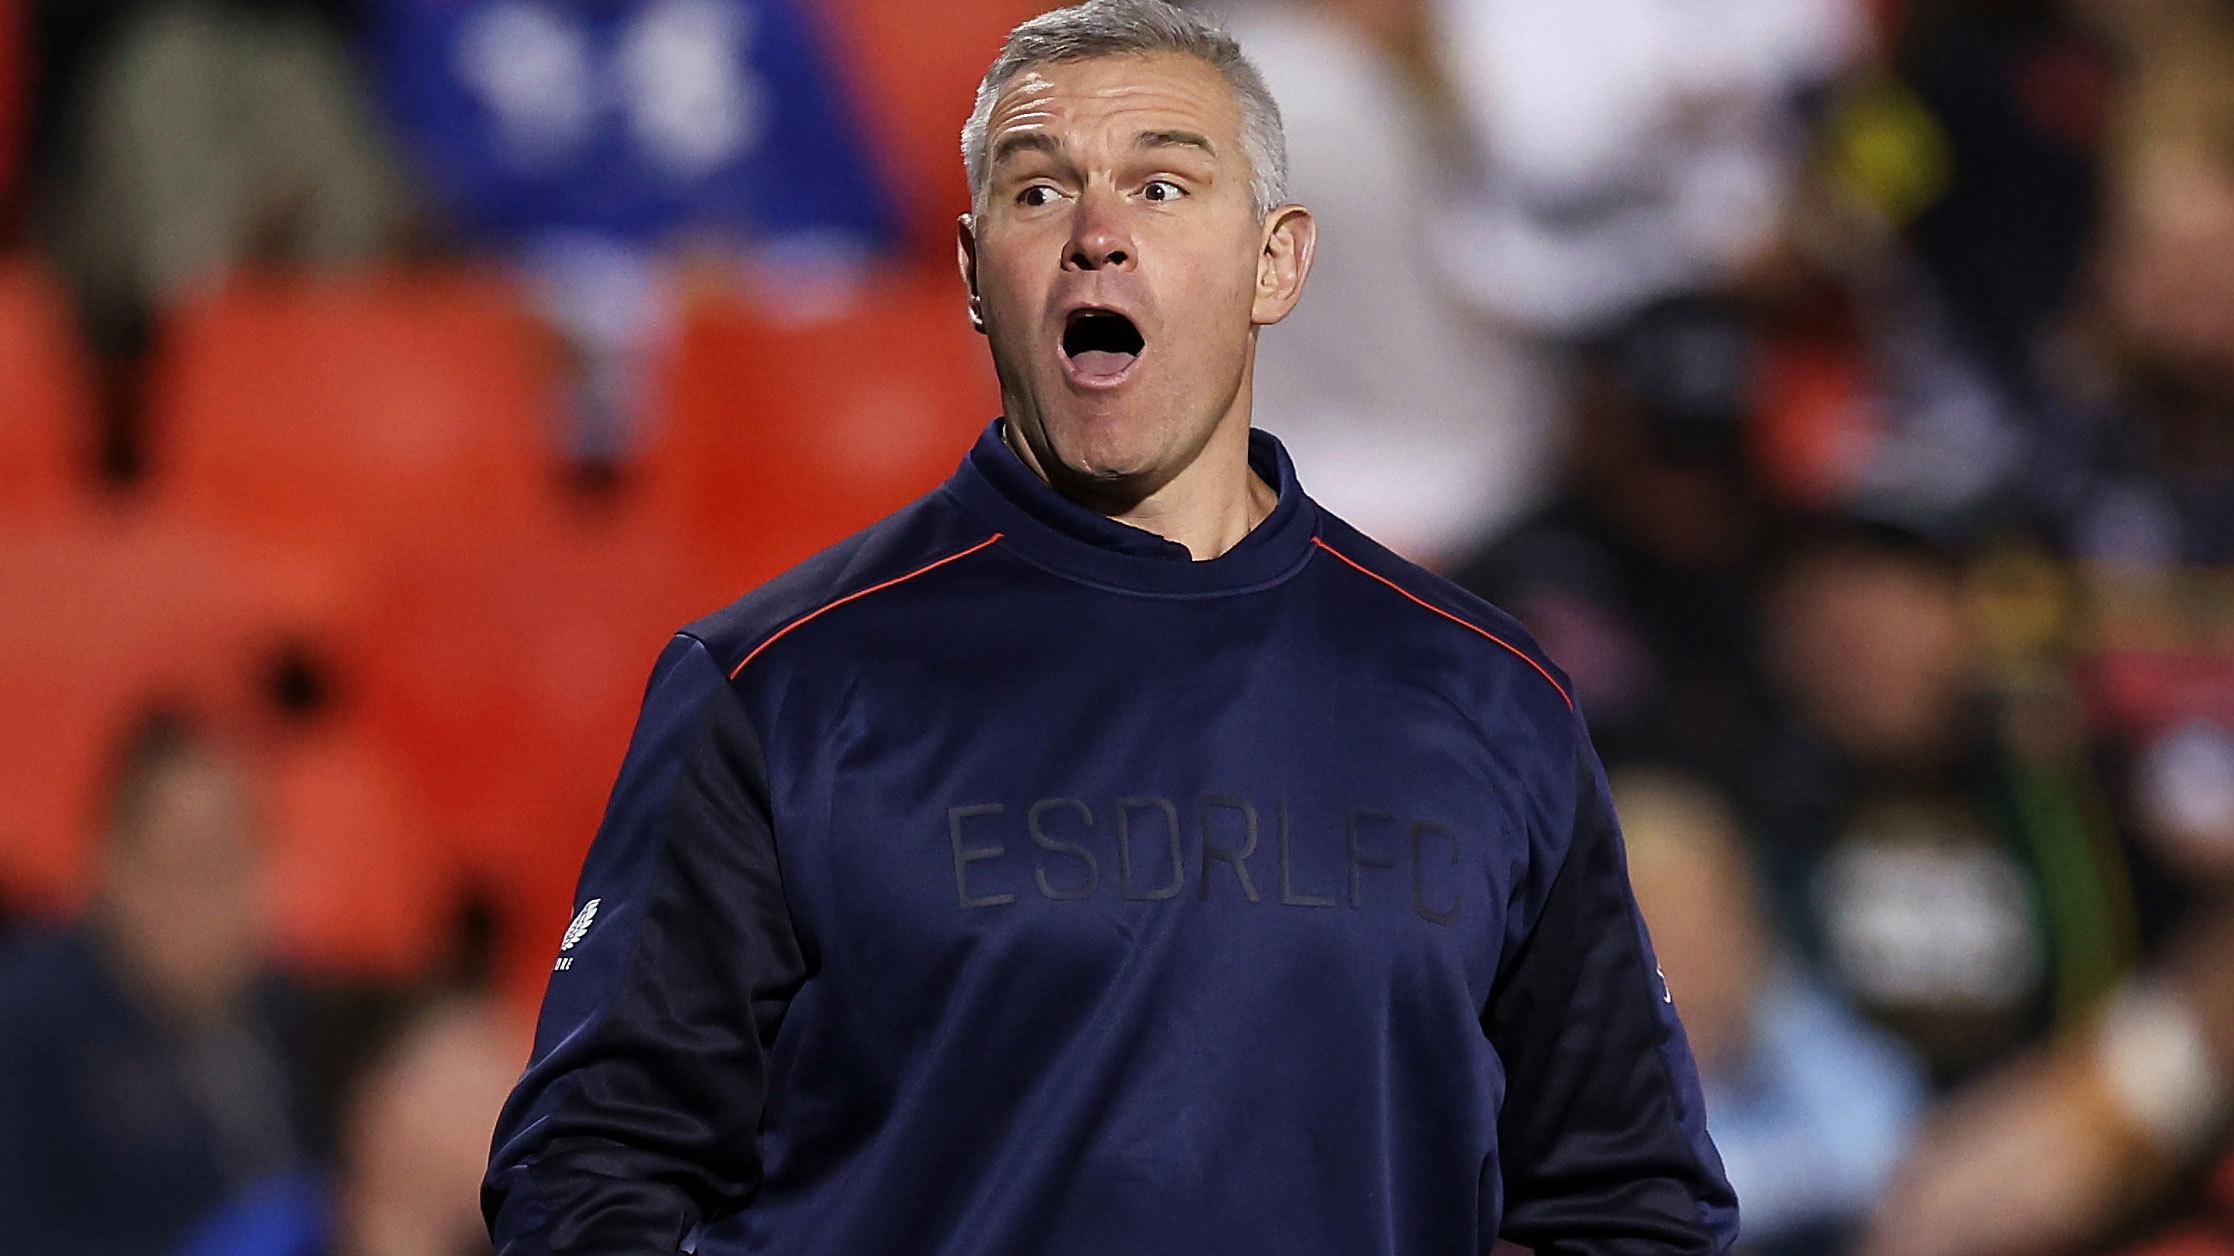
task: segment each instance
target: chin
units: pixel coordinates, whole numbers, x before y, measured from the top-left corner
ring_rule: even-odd
[[[1050,424],[1050,443],[1057,459],[1072,476],[1100,484],[1121,485],[1154,476],[1165,460],[1165,452],[1155,433],[1137,430],[1138,425],[1104,417],[1078,419]]]

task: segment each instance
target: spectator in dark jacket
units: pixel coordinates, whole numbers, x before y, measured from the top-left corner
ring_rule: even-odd
[[[128,1256],[165,1252],[185,1227],[235,1194],[294,1166],[300,1157],[300,1124],[283,1036],[282,993],[259,970],[252,890],[258,855],[249,789],[240,764],[182,719],[150,717],[128,742],[109,807],[92,910],[74,927],[26,936],[0,956],[0,1233],[9,1252]]]

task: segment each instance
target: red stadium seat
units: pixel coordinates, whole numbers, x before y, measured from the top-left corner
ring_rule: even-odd
[[[706,609],[685,599],[668,537],[624,516],[557,518],[512,551],[439,567],[401,570],[383,584],[376,610],[359,625],[348,674],[359,677],[368,725],[393,753],[429,806],[432,823],[464,874],[494,893],[505,912],[509,948],[499,960],[506,983],[521,990],[540,989],[554,942],[570,914],[573,883],[618,770],[652,662],[673,631]]]
[[[216,539],[137,518],[91,516],[66,525],[18,525],[0,532],[0,655],[0,850],[0,886],[36,911],[63,912],[77,903],[87,886],[87,854],[115,741],[151,698],[182,702],[230,719],[258,700],[275,643],[310,631],[313,613],[239,550]]]
[[[321,978],[408,981],[425,974],[447,942],[459,884],[454,861],[437,842],[437,831],[413,784],[381,747],[347,724],[332,723],[278,748],[264,794],[272,931],[278,953],[292,970]]]
[[[938,6],[933,19],[917,0],[823,0],[863,120],[903,195],[910,245],[929,261],[951,263],[957,215],[969,208],[958,135],[973,105],[976,88],[1011,27],[1053,5],[1035,0],[951,0]]]
[[[81,503],[87,494],[94,415],[88,370],[75,340],[67,299],[58,284],[27,256],[0,258],[0,520],[11,521],[52,517]]]
[[[657,506],[670,512],[704,599],[718,605],[936,487],[952,471],[983,425],[999,412],[999,398],[983,340],[968,327],[960,280],[947,273],[901,279],[865,292],[843,314],[794,325],[740,304],[705,305],[687,319],[665,382],[665,416],[647,468]]]
[[[474,273],[398,273],[326,281],[245,278],[180,311],[164,330],[153,398],[152,469],[158,494],[175,513],[329,563],[361,566],[390,553],[430,559],[465,549],[499,549],[522,533],[549,487],[554,461],[544,419],[552,403],[547,341],[504,282]]]

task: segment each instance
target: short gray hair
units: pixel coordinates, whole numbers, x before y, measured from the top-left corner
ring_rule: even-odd
[[[1089,0],[1043,14],[1015,27],[978,88],[974,109],[962,132],[961,146],[974,209],[982,210],[989,177],[987,134],[995,100],[1012,79],[1036,65],[1129,54],[1180,53],[1196,57],[1220,73],[1234,93],[1242,118],[1241,143],[1250,171],[1253,209],[1261,217],[1287,200],[1287,151],[1279,108],[1259,70],[1244,56],[1236,40],[1206,16],[1175,7],[1166,0]]]

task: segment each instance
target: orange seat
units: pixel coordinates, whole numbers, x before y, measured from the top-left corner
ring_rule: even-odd
[[[48,519],[81,503],[87,494],[95,416],[87,366],[77,345],[66,295],[44,269],[25,256],[0,258],[0,520]]]
[[[664,418],[646,469],[658,508],[667,511],[705,601],[717,606],[936,487],[953,469],[1000,404],[984,341],[968,327],[959,278],[935,274],[908,277],[865,292],[842,313],[813,322],[790,325],[742,304],[704,305],[687,317],[665,380]]]
[[[330,722],[277,748],[263,795],[268,832],[267,867],[272,929],[277,952],[292,970],[321,978],[407,981],[424,975],[446,944],[459,884],[454,862],[437,842],[437,832],[410,779],[375,742],[347,723]]]
[[[92,516],[67,525],[16,525],[0,533],[0,687],[0,862],[0,885],[37,911],[60,912],[75,906],[88,886],[87,857],[116,740],[150,700],[182,701],[222,718],[233,718],[259,700],[275,644],[309,632],[307,613],[250,558],[218,538],[177,530],[146,518]]]
[[[366,567],[399,552],[423,559],[508,545],[525,527],[555,472],[545,420],[552,403],[547,343],[505,283],[482,274],[409,272],[326,280],[243,278],[176,313],[164,330],[153,393],[152,471],[157,492],[173,512],[324,562]]]
[[[926,20],[920,0],[821,0],[842,55],[834,59],[850,72],[856,110],[901,194],[905,233],[911,250],[928,261],[952,265],[956,216],[968,209],[967,187],[960,158],[959,133],[973,106],[976,88],[1011,28],[1050,6],[1038,0],[950,0],[938,6],[936,20]]]
[[[706,609],[688,603],[666,535],[625,516],[554,519],[513,550],[431,569],[407,568],[392,573],[346,651],[347,675],[359,677],[365,719],[426,799],[432,823],[464,875],[496,894],[509,910],[512,942],[544,957],[568,917],[574,881],[622,759],[651,664],[674,630]]]

